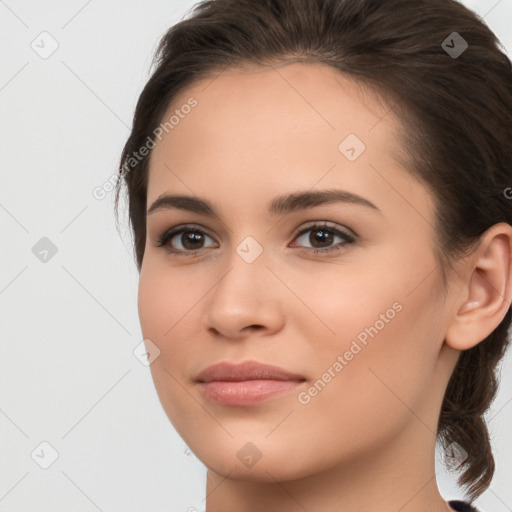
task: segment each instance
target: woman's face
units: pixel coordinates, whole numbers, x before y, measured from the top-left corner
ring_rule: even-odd
[[[150,368],[161,403],[175,428],[202,462],[215,472],[232,478],[272,481],[304,477],[367,456],[376,462],[384,451],[393,451],[395,461],[427,443],[433,447],[442,398],[458,352],[444,344],[449,308],[434,253],[434,208],[428,190],[401,168],[391,155],[400,149],[395,121],[382,103],[336,71],[323,65],[295,64],[273,68],[230,69],[186,89],[174,101],[163,121],[175,115],[153,150],[150,161],[146,247],[140,275],[139,312],[143,335],[161,350]],[[271,365],[294,375],[294,380],[246,382],[199,383],[199,373],[218,362],[239,363],[248,361]],[[159,238],[173,228],[186,228],[159,246]],[[198,201],[209,202],[216,214],[197,209]],[[166,195],[190,197],[190,201],[160,200]],[[333,191],[330,202],[323,201],[322,191]]]

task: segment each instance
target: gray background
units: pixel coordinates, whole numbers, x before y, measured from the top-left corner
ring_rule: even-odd
[[[194,2],[153,0],[147,2],[83,0],[63,1],[0,1],[0,228],[2,235],[0,253],[0,512],[109,511],[183,511],[204,510],[206,471],[175,432],[160,406],[149,371],[132,352],[142,341],[137,312],[137,277],[125,216],[121,238],[115,228],[112,192],[102,199],[93,197],[93,190],[111,179],[129,131],[136,100],[149,75],[152,56],[161,35],[190,9]],[[500,392],[488,415],[497,469],[491,488],[476,502],[483,512],[506,512],[512,510],[512,455],[512,358],[509,352],[503,368]],[[468,1],[463,2],[484,18],[510,52],[512,48],[512,0]],[[438,484],[445,499],[462,498],[453,475],[446,474],[438,460]],[[46,470],[40,466],[51,463],[52,449],[40,443],[48,442],[59,456]],[[52,49],[51,44],[58,44],[57,50],[47,58],[40,57]]]

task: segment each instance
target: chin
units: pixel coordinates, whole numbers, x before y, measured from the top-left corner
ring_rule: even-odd
[[[275,481],[290,481],[306,477],[311,474],[311,470],[322,465],[321,461],[314,461],[310,464],[306,455],[292,448],[293,442],[285,446],[281,443],[274,445],[268,442],[255,440],[252,446],[248,440],[240,441],[236,438],[224,443],[209,440],[207,444],[197,445],[187,443],[200,461],[210,470],[219,475],[230,480],[275,483]]]
[[[306,475],[296,474],[292,468],[283,466],[287,465],[282,461],[278,463],[273,463],[261,460],[251,467],[247,467],[239,462],[233,462],[232,458],[222,460],[223,455],[216,459],[212,459],[202,460],[203,464],[210,470],[224,478],[229,478],[230,480],[251,482],[270,483],[274,483],[277,481],[285,481],[294,480]]]

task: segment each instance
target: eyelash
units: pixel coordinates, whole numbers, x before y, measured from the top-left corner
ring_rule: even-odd
[[[298,238],[309,231],[318,230],[324,231],[338,236],[344,240],[341,246],[337,245],[322,249],[307,249],[314,254],[323,254],[335,251],[341,251],[347,245],[354,244],[357,238],[341,230],[323,223],[316,223],[305,228],[295,234],[294,239]],[[168,245],[169,241],[177,235],[188,232],[199,233],[207,236],[211,238],[207,233],[193,225],[185,225],[180,227],[170,229],[158,237],[157,242],[157,247],[162,247]],[[168,253],[178,256],[194,256],[204,249],[199,249],[192,251],[171,249],[167,247]]]

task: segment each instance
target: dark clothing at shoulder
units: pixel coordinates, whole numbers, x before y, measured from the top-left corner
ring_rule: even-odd
[[[450,506],[455,510],[459,512],[479,512],[477,509],[468,503],[460,500],[452,500],[450,501],[449,502]]]

